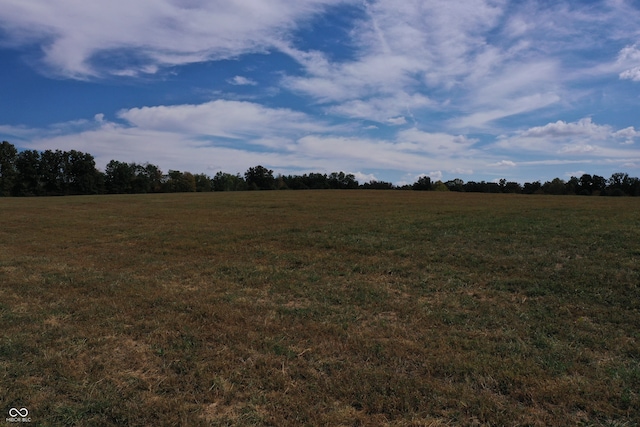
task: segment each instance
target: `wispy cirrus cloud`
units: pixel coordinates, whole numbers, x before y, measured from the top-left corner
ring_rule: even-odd
[[[61,76],[74,78],[103,77],[107,75],[121,75],[130,76],[155,73],[162,67],[235,57],[250,52],[265,52],[299,25],[330,6],[342,3],[342,0],[304,0],[293,3],[284,0],[224,1],[201,1],[151,0],[95,2],[76,0],[35,0],[26,2],[17,0],[1,0],[0,5],[0,24],[6,35],[1,44],[15,46],[27,43],[41,44],[43,52],[42,61],[50,71]]]
[[[621,78],[635,80],[638,76],[637,50],[634,45],[624,47],[616,57],[603,41],[633,40],[633,33],[638,34],[638,23],[631,18],[639,13],[624,1],[589,4],[566,2],[551,3],[511,2],[498,0],[432,1],[408,1],[401,4],[390,0],[364,2],[366,12],[351,33],[351,42],[358,50],[352,59],[332,61],[321,51],[300,51],[290,46],[283,49],[305,68],[302,75],[288,75],[283,81],[285,87],[313,98],[333,114],[369,119],[383,123],[394,117],[416,111],[425,113],[446,111],[449,118],[440,129],[485,129],[498,120],[551,108],[567,107],[563,99],[569,100],[569,87],[587,83],[591,78],[619,74]],[[409,100],[400,107],[399,99]],[[379,105],[387,105],[388,114]]]

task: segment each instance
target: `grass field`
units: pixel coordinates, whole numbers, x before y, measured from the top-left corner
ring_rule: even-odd
[[[102,425],[443,426],[637,426],[640,419],[640,198],[562,197],[391,191],[299,191],[0,199],[0,409],[7,415],[10,408],[28,408],[33,425]]]

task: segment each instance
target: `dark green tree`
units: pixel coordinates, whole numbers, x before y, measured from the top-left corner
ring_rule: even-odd
[[[213,191],[213,184],[211,178],[205,174],[201,173],[202,174],[197,174],[193,177],[195,177],[196,192],[209,192]]]
[[[579,193],[580,189],[580,181],[577,177],[573,176],[566,182],[565,187],[565,194],[574,195]]]
[[[353,174],[346,174],[342,172],[333,172],[329,175],[328,179],[330,188],[337,189],[356,189],[360,186],[358,182]]]
[[[275,186],[277,190],[288,190],[289,188],[286,183],[285,179],[282,175],[278,175],[276,178],[276,181]]]
[[[65,167],[65,181],[67,182],[69,194],[99,194],[102,190],[103,178],[95,166],[95,161],[92,155],[74,150],[64,153]]]
[[[308,188],[304,181],[302,176],[298,175],[287,175],[281,177],[284,183],[288,189],[297,190],[303,190]]]
[[[619,173],[614,173],[610,178],[607,183],[609,188],[615,188],[624,189],[624,187],[628,184],[629,180],[629,175],[626,173],[617,172]]]
[[[540,181],[536,181],[534,182],[527,182],[524,184],[523,191],[521,191],[525,194],[537,194],[538,192],[542,192],[542,185]]]
[[[455,179],[445,182],[445,184],[448,188],[450,191],[454,191],[463,192],[464,190],[464,182],[462,179],[456,178]]]
[[[40,154],[37,150],[26,150],[19,153],[16,160],[17,179],[14,188],[14,194],[18,196],[36,196],[42,194]]]
[[[164,192],[196,192],[196,183],[194,175],[189,172],[184,172],[173,170],[169,170],[166,180],[164,184]]]
[[[63,152],[59,150],[54,151],[50,150],[46,150],[41,153],[40,162],[40,171],[43,190],[45,195],[64,195],[67,191],[67,187],[64,174],[65,172],[65,161]]]
[[[542,188],[545,194],[560,195],[566,194],[566,183],[559,178],[554,178],[551,182],[548,181],[543,184]]]
[[[393,189],[396,187],[390,182],[380,181],[376,180],[372,180],[367,183],[364,183],[361,187],[361,188],[365,189],[384,190],[388,190]]]
[[[599,194],[604,191],[606,190],[606,180],[604,177],[597,175],[593,175],[592,178],[592,193],[595,194]]]
[[[163,177],[163,173],[161,169],[156,165],[146,163],[144,166],[144,174],[148,182],[148,192],[157,193],[162,191]]]
[[[134,182],[136,175],[135,164],[129,164],[115,160],[111,160],[107,165],[105,169],[105,185],[107,193],[116,194],[126,194],[134,192]]]
[[[310,189],[329,189],[330,185],[329,180],[326,174],[316,173],[309,173],[308,175],[304,175],[303,178],[307,187]]]
[[[245,180],[238,174],[234,175],[220,171],[216,173],[216,174],[212,180],[213,184],[213,191],[242,191],[247,189],[247,185]]]
[[[147,163],[143,165],[143,164],[130,163],[129,166],[133,175],[131,183],[131,193],[153,193],[162,191],[163,179],[163,175],[158,166]]]
[[[593,177],[589,174],[583,174],[578,180],[575,186],[575,190],[576,194],[583,195],[591,195],[593,191]]]
[[[10,196],[12,193],[17,175],[16,167],[17,153],[16,147],[4,140],[0,146],[0,196]]]
[[[249,189],[260,190],[271,190],[275,188],[275,179],[273,175],[273,171],[266,168],[260,165],[249,168],[245,173],[245,180],[249,188]]]
[[[503,193],[507,193],[520,194],[522,191],[522,186],[517,182],[509,181],[504,184],[502,191]]]
[[[431,178],[428,176],[423,176],[418,179],[414,184],[413,182],[412,188],[413,190],[422,191],[429,191],[432,189],[431,186]]]

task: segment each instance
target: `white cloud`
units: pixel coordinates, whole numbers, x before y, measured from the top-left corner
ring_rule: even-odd
[[[403,116],[398,116],[400,117],[396,117],[387,119],[387,123],[391,124],[392,125],[403,125],[407,123],[406,118]]]
[[[570,144],[568,145],[564,145],[559,151],[559,153],[564,154],[597,154],[598,147],[592,145],[586,144]]]
[[[353,174],[356,180],[360,183],[366,183],[372,181],[379,181],[379,179],[374,175],[376,174],[368,174],[360,172],[354,172]]]
[[[462,135],[451,135],[443,133],[433,133],[425,132],[415,128],[400,131],[397,136],[398,144],[398,148],[408,151],[428,153],[435,156],[443,156],[448,157],[462,154],[471,155],[473,145],[478,141]]]
[[[640,48],[639,50],[636,45],[627,46],[620,51],[618,55],[617,64],[618,66],[626,68],[626,69],[619,73],[619,78],[625,80],[640,81]]]
[[[411,95],[401,92],[390,96],[365,99],[360,99],[344,102],[327,109],[328,113],[344,116],[351,118],[361,118],[394,125],[405,124],[406,120],[403,114],[410,114],[413,110],[432,105],[432,101],[423,95],[417,94]]]
[[[526,6],[511,5],[501,0],[467,0],[455,2],[440,0],[426,2],[414,0],[399,3],[391,0],[380,0],[366,4],[366,17],[356,25],[351,34],[357,53],[353,59],[333,62],[321,52],[304,52],[289,46],[281,47],[304,67],[305,74],[285,77],[282,82],[285,87],[330,105],[327,110],[332,114],[383,122],[411,111],[445,111],[458,117],[443,123],[453,128],[483,128],[491,121],[537,110],[558,103],[562,97],[563,55],[547,55],[535,42],[545,21],[531,18]],[[508,38],[495,39],[490,32],[500,32],[501,19],[514,10],[519,21],[527,20],[526,25]]]
[[[515,167],[518,165],[514,162],[509,160],[503,160],[498,162],[490,164],[487,166],[494,167]]]
[[[188,135],[197,135],[240,139],[249,136],[262,136],[272,134],[286,135],[297,132],[312,132],[329,131],[331,127],[309,117],[303,113],[285,109],[279,109],[267,108],[259,104],[249,102],[222,100],[216,100],[204,104],[190,105],[160,106],[136,108],[119,111],[118,116],[136,127],[157,131],[179,132]]]
[[[443,175],[442,171],[438,171],[440,170],[436,171],[432,171],[427,174],[433,181],[437,181],[442,179]]]
[[[111,160],[157,163],[164,171],[170,168],[209,173],[217,169],[236,173],[256,164],[264,164],[274,169],[290,170],[297,169],[359,171],[366,174],[365,170],[410,170],[417,174],[427,170],[470,171],[482,160],[473,157],[468,150],[476,141],[463,136],[424,132],[414,128],[400,132],[388,139],[362,138],[349,135],[350,129],[333,126],[293,110],[269,108],[252,102],[218,100],[200,104],[140,107],[123,110],[118,113],[119,122],[110,121],[102,114],[96,114],[92,120],[81,120],[58,124],[42,129],[2,126],[0,132],[20,133],[23,148],[42,150],[50,149],[75,150],[91,153],[102,168]]]
[[[285,77],[283,84],[288,88],[315,98],[322,103],[336,103],[328,110],[333,114],[370,119],[382,122],[404,114],[407,109],[435,108],[437,104],[424,94],[426,89],[449,87],[468,74],[477,56],[482,56],[487,49],[481,33],[492,28],[501,13],[500,1],[469,0],[457,2],[443,1],[408,1],[400,3],[389,0],[380,0],[366,5],[367,18],[359,22],[351,33],[352,41],[358,50],[357,58],[334,63],[320,52],[302,52],[289,46],[281,48],[305,67],[306,75]]]
[[[584,118],[575,122],[559,121],[517,132],[513,135],[499,137],[492,149],[505,149],[512,152],[535,152],[552,156],[558,155],[563,156],[578,156],[582,158],[601,158],[621,159],[638,157],[638,151],[632,148],[634,138],[640,137],[640,133],[631,127],[616,131],[610,125],[602,125],[594,123],[591,118]]]
[[[449,121],[450,126],[457,129],[464,128],[485,128],[490,122],[519,114],[521,114],[549,106],[558,102],[560,98],[556,93],[546,93],[544,94],[535,94],[514,99],[505,99],[500,106],[490,109],[476,108],[478,111],[466,116],[453,119]],[[494,101],[495,105],[499,103]]]
[[[42,44],[44,52],[44,63],[59,75],[80,78],[106,74],[131,75],[156,72],[159,67],[235,57],[244,53],[265,51],[303,22],[327,7],[343,2],[339,0],[305,0],[292,3],[286,0],[214,1],[137,0],[133,2],[126,0],[114,0],[107,2],[94,2],[78,0],[0,0],[0,23],[10,39],[4,42],[13,45],[37,42]],[[131,59],[121,64],[115,64],[114,59],[123,57]],[[109,66],[102,59],[110,57]]]
[[[582,136],[600,139],[606,138],[611,132],[610,126],[604,126],[593,123],[591,118],[584,118],[576,122],[568,123],[560,120],[554,123],[550,123],[543,126],[530,128],[519,135],[522,137],[567,137]]]
[[[640,66],[627,70],[626,70],[620,73],[620,79],[632,80],[633,81],[640,82]]]
[[[633,126],[617,131],[612,134],[615,138],[621,138],[625,140],[621,144],[630,145],[635,143],[634,139],[640,137],[640,132],[635,130],[636,129]]]
[[[230,172],[242,171],[255,164],[266,163],[272,166],[318,167],[327,165],[302,154],[296,144],[299,138],[311,133],[331,133],[341,129],[309,117],[303,113],[290,110],[269,108],[255,103],[223,100],[216,100],[204,104],[143,107],[123,110],[117,114],[126,124],[106,120],[103,114],[97,114],[92,121],[77,121],[62,123],[42,129],[0,126],[0,133],[19,134],[22,140],[20,145],[31,149],[44,150],[48,149],[77,150],[91,153],[100,167],[104,167],[109,160],[148,162],[159,164],[162,168],[183,169],[198,172],[210,171],[213,165]]]
[[[229,79],[228,82],[233,85],[246,85],[253,86],[257,85],[257,81],[241,76],[236,76],[232,79]]]

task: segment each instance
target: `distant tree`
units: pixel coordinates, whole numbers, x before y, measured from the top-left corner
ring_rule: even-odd
[[[591,195],[593,191],[593,177],[589,174],[583,174],[578,180],[575,186],[575,190],[576,194],[583,195]]]
[[[360,187],[364,189],[385,190],[390,190],[395,188],[393,184],[390,182],[380,181],[376,180],[372,180],[367,183],[365,183]]]
[[[464,191],[469,192],[495,193],[503,192],[506,185],[506,181],[502,186],[498,183],[494,182],[487,182],[483,180],[479,182],[468,182],[463,185]]]
[[[63,195],[67,193],[67,185],[65,177],[65,157],[63,152],[59,150],[54,151],[50,150],[45,150],[40,157],[40,171],[43,189],[45,195]]]
[[[517,182],[510,181],[505,183],[502,189],[503,194],[504,193],[508,193],[519,194],[522,192],[522,186]]]
[[[210,177],[202,173],[194,175],[195,180],[196,192],[209,192],[213,191],[213,183]]]
[[[629,186],[629,193],[627,193],[631,196],[640,196],[640,179],[636,177],[630,179]]]
[[[260,165],[249,168],[245,173],[245,179],[249,189],[260,190],[273,190],[275,187],[275,179],[273,175],[273,171],[266,168]]]
[[[597,175],[593,175],[592,178],[592,194],[599,194],[604,191],[606,190],[606,180],[604,177]]]
[[[446,184],[439,180],[433,186],[434,191],[436,191],[445,192],[450,191],[448,186]]]
[[[524,184],[522,192],[525,194],[536,194],[540,192],[542,192],[542,185],[539,180],[531,183],[527,182]]]
[[[574,195],[579,193],[580,191],[580,181],[577,177],[573,176],[566,182],[565,187],[565,192],[564,194]]]
[[[612,189],[618,188],[624,190],[627,185],[628,187],[629,181],[629,175],[626,173],[614,173],[607,182],[608,187]]]
[[[213,191],[243,191],[247,189],[247,185],[245,179],[238,174],[234,175],[220,171],[216,173],[216,174],[212,180],[213,184]]]
[[[460,192],[464,191],[464,182],[462,179],[456,178],[457,179],[450,180],[446,182],[445,183],[445,184],[451,192],[452,191],[456,191]]]
[[[196,183],[194,175],[188,172],[184,172],[179,171],[169,170],[166,180],[164,184],[164,192],[196,192]]]
[[[342,172],[333,172],[328,176],[329,187],[335,189],[355,189],[360,185],[353,174],[346,174]]]
[[[130,192],[138,194],[143,193],[148,193],[153,192],[152,178],[149,174],[149,171],[145,165],[134,163],[129,163],[128,166],[130,171],[131,187]],[[160,181],[161,183],[161,176]]]
[[[64,152],[63,155],[65,170],[63,175],[67,185],[68,194],[97,194],[101,192],[101,186],[103,183],[103,178],[95,166],[95,161],[92,155],[87,153],[83,153],[72,149],[70,152]]]
[[[554,178],[551,182],[548,181],[543,184],[542,188],[545,194],[558,195],[566,194],[566,183],[559,178]]]
[[[36,196],[42,193],[41,183],[40,162],[40,153],[35,150],[26,150],[19,153],[15,162],[17,174],[16,180],[13,191],[14,195],[21,196]]]
[[[282,175],[278,175],[276,178],[276,181],[275,186],[277,190],[288,190],[289,188],[286,183],[285,179]]]
[[[15,182],[17,175],[16,167],[17,153],[16,147],[4,140],[0,145],[0,196],[10,196],[15,185]]]
[[[105,169],[105,185],[107,193],[118,194],[123,194],[134,193],[134,181],[136,177],[136,165],[114,160],[111,160],[107,165]]]
[[[156,193],[162,191],[163,179],[164,176],[162,170],[156,165],[146,163],[144,166],[144,170],[139,172],[142,174],[142,172],[147,180],[147,188],[148,192]]]
[[[428,176],[421,176],[414,184],[413,182],[412,188],[413,190],[422,191],[428,191],[432,190],[431,183],[431,178]]]
[[[130,192],[136,194],[147,193],[151,192],[150,190],[151,186],[150,179],[148,175],[146,170],[145,165],[139,164],[135,163],[129,163],[128,166],[131,172],[131,187]]]
[[[305,183],[303,177],[299,175],[282,175],[281,179],[288,189],[295,190],[299,190],[308,189],[308,187]]]
[[[463,187],[465,192],[487,192],[486,182],[483,181],[479,182],[471,181],[469,181],[465,183]]]
[[[329,189],[330,185],[329,180],[326,174],[314,173],[310,173],[307,175],[303,175],[303,180],[309,189]]]

